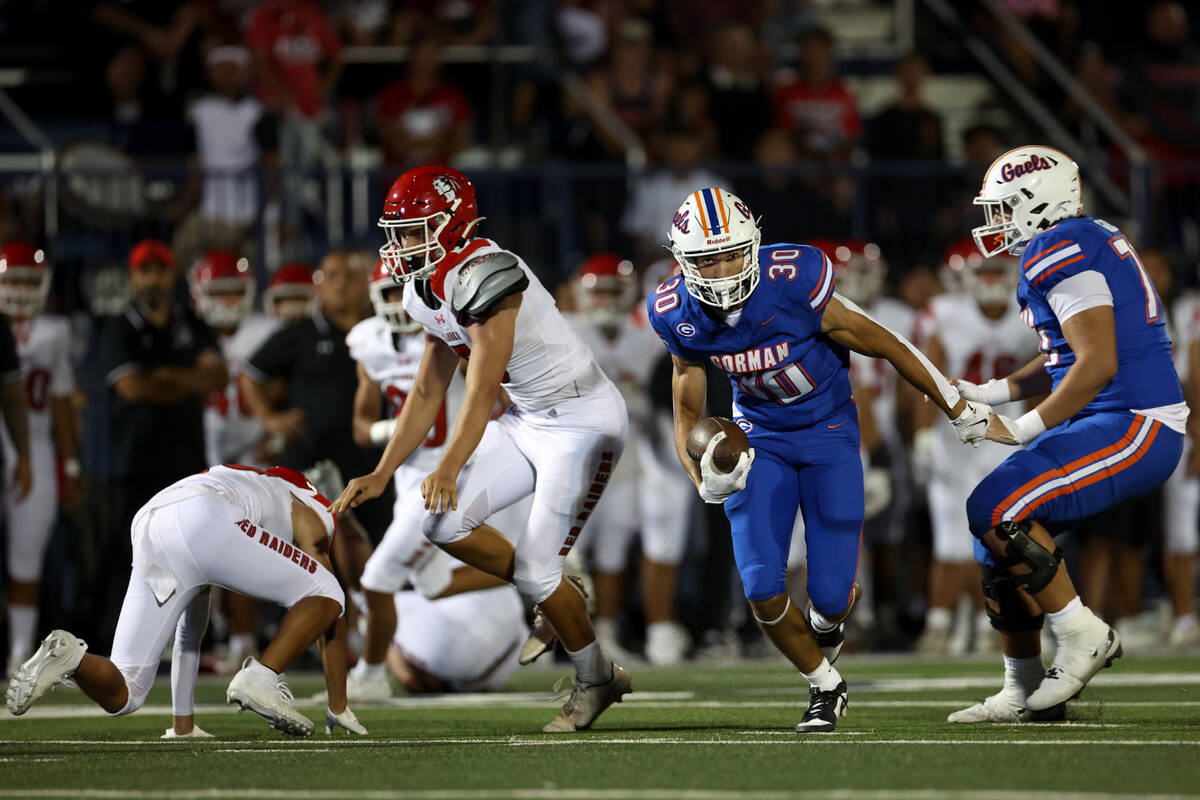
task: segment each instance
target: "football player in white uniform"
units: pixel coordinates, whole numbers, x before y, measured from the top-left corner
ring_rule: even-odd
[[[328,554],[336,523],[328,502],[300,473],[278,466],[265,472],[249,467],[224,465],[182,479],[156,494],[135,516],[131,528],[133,567],[109,658],[88,654],[86,643],[66,631],[54,630],[8,684],[7,701],[11,714],[21,715],[49,689],[69,680],[114,717],[132,713],[144,704],[157,672],[163,650],[174,634],[172,667],[173,727],[165,738],[206,735],[194,726],[193,699],[201,637],[207,624],[211,586],[220,585],[290,608],[260,660],[250,657],[228,686],[227,701],[265,717],[272,727],[292,736],[311,736],[315,725],[291,705],[292,694],[279,673],[315,642],[320,642],[330,700],[326,715],[326,733],[339,726],[360,734],[367,733],[345,703],[346,658],[343,592],[334,577]]]
[[[194,265],[187,278],[197,315],[218,333],[221,350],[229,369],[230,380],[224,391],[211,393],[206,399],[203,419],[207,462],[211,465],[233,463],[264,467],[271,463],[269,439],[242,396],[238,376],[244,363],[281,323],[277,317],[253,313],[256,280],[248,260],[231,251],[215,250],[207,253]],[[229,592],[230,635],[228,663],[235,667],[256,650],[257,602],[245,596]]]
[[[265,313],[285,324],[310,317],[318,308],[313,268],[309,265],[301,262],[289,262],[280,266],[272,275],[264,292],[263,304]]]
[[[979,581],[979,571],[973,555],[973,538],[967,536],[966,500],[978,483],[1012,453],[1010,449],[994,442],[983,442],[976,448],[964,448],[933,429],[934,415],[929,404],[918,405],[913,451],[914,470],[926,480],[933,546],[925,629],[917,643],[916,652],[941,655],[951,649],[961,653],[973,635],[976,651],[988,649],[993,640]],[[943,259],[946,282],[956,290],[934,297],[917,318],[915,340],[931,361],[946,374],[960,376],[976,384],[1007,376],[1036,355],[1036,340],[1030,336],[1015,300],[1018,259],[1005,255],[984,259],[970,237],[954,245]],[[952,642],[953,615],[964,594],[974,599],[974,624],[963,620]],[[1025,411],[1023,402],[999,406],[1000,413],[1018,416]]]
[[[1195,445],[1200,434],[1200,416],[1189,416],[1183,458],[1164,486],[1164,513],[1163,572],[1165,588],[1172,606],[1173,620],[1166,641],[1172,647],[1200,645],[1200,624],[1197,619],[1196,600],[1197,551],[1200,544],[1200,452]],[[1171,301],[1173,276],[1165,255],[1157,250],[1141,253],[1141,260],[1165,303],[1170,303],[1170,315],[1167,321],[1169,335],[1172,342],[1175,365],[1183,386],[1185,398],[1191,408],[1200,408],[1200,293],[1188,292]]]
[[[645,657],[653,664],[667,665],[682,662],[692,638],[677,620],[675,605],[678,566],[684,555],[690,521],[686,512],[694,490],[684,476],[674,469],[657,470],[651,437],[657,433],[648,394],[651,377],[662,354],[639,301],[641,297],[633,264],[609,252],[587,258],[574,277],[575,313],[567,317],[603,370],[618,385],[630,414],[630,431],[626,450],[585,530],[585,545],[590,553],[595,594],[595,629],[604,651],[619,655],[618,624],[624,590],[628,550],[635,533],[641,532],[642,554],[641,570],[643,609],[646,625]]]
[[[413,388],[376,470],[351,481],[334,506],[338,511],[379,495],[396,469],[424,442],[435,422],[461,357],[469,357],[464,404],[437,466],[421,483],[428,515],[423,528],[428,538],[462,561],[515,584],[522,595],[539,605],[576,667],[576,682],[569,698],[545,732],[567,732],[589,727],[600,713],[632,689],[629,673],[606,657],[597,642],[582,593],[563,576],[563,564],[603,491],[622,452],[628,427],[623,399],[553,304],[553,299],[522,259],[473,233],[479,223],[473,186],[465,176],[449,167],[425,166],[409,170],[391,186],[380,222],[389,239],[379,252],[394,276],[405,282],[404,307],[427,330],[426,347]],[[513,544],[484,522],[494,513],[533,493],[529,525]],[[513,405],[510,411],[487,425],[502,385]],[[462,470],[474,453],[472,467]]]
[[[37,624],[39,586],[46,548],[58,513],[57,459],[61,459],[64,482],[62,493],[65,506],[74,507],[80,499],[76,428],[70,397],[75,388],[70,326],[65,317],[42,314],[51,281],[51,269],[42,252],[24,242],[12,241],[0,248],[0,311],[9,317],[21,367],[21,380],[27,403],[33,489],[22,498],[11,492],[4,498],[8,535],[7,559],[9,575],[8,608],[9,656],[6,675],[12,675],[33,649]],[[16,463],[16,451],[6,429],[2,438],[5,463]]]
[[[451,605],[465,614],[472,608],[481,619],[495,614],[488,604],[498,602],[511,611],[513,605],[476,590],[507,586],[504,580],[469,567],[441,552],[421,533],[426,511],[420,483],[437,466],[449,429],[463,402],[463,379],[455,375],[427,438],[394,473],[396,498],[391,525],[365,565],[361,579],[372,623],[360,658],[348,680],[348,696],[355,701],[378,701],[391,696],[385,660],[391,643],[399,643],[418,663],[437,664],[443,672],[469,673],[474,666],[454,663],[465,647],[445,628],[429,642],[416,641],[433,623],[402,620],[398,631],[396,609],[403,606],[408,614],[428,612],[435,619],[446,621],[440,605],[392,597],[411,583],[422,597],[432,600],[468,592],[472,596]],[[413,390],[426,344],[421,325],[406,314],[402,299],[403,290],[380,259],[371,275],[370,298],[377,314],[358,323],[347,335],[348,350],[358,365],[359,384],[355,400],[354,438],[360,446],[383,446],[390,440],[403,406]],[[481,625],[477,633],[489,642],[496,636],[507,644],[518,627],[527,634],[518,600],[517,614],[501,614],[502,631],[488,631]],[[380,406],[386,407],[387,419],[379,419]]]

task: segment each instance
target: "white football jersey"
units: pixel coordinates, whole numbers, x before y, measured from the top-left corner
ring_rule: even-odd
[[[405,401],[413,388],[425,347],[424,333],[395,336],[386,321],[379,317],[370,317],[356,324],[347,335],[346,341],[351,357],[363,367],[369,377],[379,386],[387,401],[387,412],[389,419],[398,417]],[[465,394],[465,382],[457,371],[447,390],[446,398],[423,445],[412,454],[404,464],[430,470],[435,468]]]
[[[203,472],[186,477],[159,492],[138,512],[138,516],[196,495],[210,495],[220,497],[245,511],[247,520],[251,520],[261,530],[265,530],[282,540],[293,541],[291,522],[292,497],[298,499],[318,514],[331,536],[334,528],[334,518],[327,500],[299,473],[289,469],[274,468],[268,473],[252,467],[216,465]],[[247,527],[247,536],[253,535]]]
[[[228,367],[230,382],[223,391],[210,393],[206,400],[203,420],[207,462],[211,465],[230,463],[263,465],[255,462],[254,449],[262,434],[261,425],[251,412],[241,392],[238,376],[247,361],[281,324],[278,319],[262,314],[255,314],[246,318],[231,336],[220,336],[220,346]]]
[[[900,436],[896,418],[896,381],[901,379],[895,369],[888,361],[850,352],[850,374],[854,392],[870,392],[875,420],[881,434],[890,447],[900,447]],[[894,298],[886,297],[879,300],[866,311],[870,317],[881,325],[906,338],[912,339],[915,314],[908,305]]]
[[[21,380],[28,410],[28,422],[31,445],[52,444],[51,398],[70,395],[75,389],[75,378],[71,355],[71,333],[68,319],[57,315],[38,315],[27,322],[11,322],[21,369]],[[4,440],[10,453],[13,449],[5,427]]]
[[[1188,350],[1200,337],[1200,293],[1190,292],[1180,297],[1171,304],[1170,314],[1166,321],[1169,336],[1172,342],[1175,367],[1181,381],[1186,383],[1189,378]]]
[[[936,335],[945,353],[944,374],[950,378],[960,378],[979,384],[1007,376],[1030,361],[1037,353],[1037,340],[1022,320],[1016,303],[1012,302],[1004,316],[997,320],[990,319],[981,312],[976,301],[966,294],[952,293],[935,296],[918,317],[915,339],[919,347]],[[1013,448],[993,442],[982,442],[978,448],[963,446],[949,424],[936,423],[933,452],[935,481],[939,474],[985,474],[1013,452]],[[996,407],[997,412],[1015,418],[1025,411],[1024,403],[1006,403]]]
[[[529,281],[516,319],[513,348],[502,383],[517,410],[523,412],[544,410],[554,405],[573,381],[596,369],[595,359],[558,310],[554,300],[523,260],[513,254]],[[443,284],[445,297],[433,310],[424,303],[411,280],[405,286],[403,298],[405,311],[430,333],[443,341],[464,358],[470,357],[471,344],[466,328],[458,322],[451,309],[459,272],[463,264],[486,254],[506,252],[491,240],[479,239],[467,246],[469,255],[445,274]]]

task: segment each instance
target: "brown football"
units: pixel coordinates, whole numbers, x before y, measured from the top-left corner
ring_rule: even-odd
[[[741,454],[749,449],[748,439],[744,431],[730,419],[721,417],[707,417],[699,421],[691,430],[686,447],[689,456],[698,463],[701,459],[712,437],[722,431],[727,435],[715,448],[713,456],[713,467],[723,473],[728,473],[736,466]]]

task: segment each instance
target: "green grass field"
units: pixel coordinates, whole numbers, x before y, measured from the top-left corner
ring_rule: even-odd
[[[1068,722],[1036,725],[950,726],[946,714],[991,692],[1001,676],[997,662],[943,662],[848,656],[839,664],[851,687],[849,714],[834,734],[799,736],[792,731],[808,701],[803,679],[776,661],[634,671],[635,694],[605,714],[591,732],[551,737],[538,731],[554,714],[549,688],[568,668],[522,670],[506,694],[396,700],[390,707],[355,708],[370,737],[324,736],[298,742],[275,733],[253,714],[236,714],[223,704],[225,680],[205,678],[199,690],[197,719],[216,739],[201,741],[163,741],[158,738],[169,724],[169,680],[161,675],[146,708],[129,718],[104,719],[79,693],[59,688],[20,719],[0,715],[0,797],[209,798],[504,798],[758,800],[797,798],[877,798],[1018,797],[1200,796],[1200,657],[1124,658],[1098,678],[1071,707]],[[289,681],[299,698],[319,689],[319,676],[303,675]],[[323,706],[303,704],[313,719],[323,719]]]

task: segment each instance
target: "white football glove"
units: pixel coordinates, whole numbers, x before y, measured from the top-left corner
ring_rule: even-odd
[[[984,384],[980,385],[961,379],[956,379],[951,382],[956,386],[961,396],[966,400],[991,405],[997,405],[1012,401],[1011,387],[1007,379],[993,379]]]
[[[325,732],[328,736],[333,733],[335,729],[342,728],[353,734],[362,735],[367,735],[368,731],[359,721],[353,712],[348,707],[340,714],[335,714],[327,708],[325,728]]]
[[[745,487],[747,477],[755,456],[755,450],[751,448],[741,454],[737,463],[731,472],[723,473],[716,470],[713,464],[713,454],[717,445],[726,438],[726,434],[722,431],[714,435],[710,440],[700,461],[702,482],[698,489],[700,496],[705,503],[721,504],[729,497]]]
[[[988,424],[988,420],[992,413],[990,406],[978,402],[966,401],[964,410],[951,423],[961,441],[977,448],[980,441],[985,440]]]

